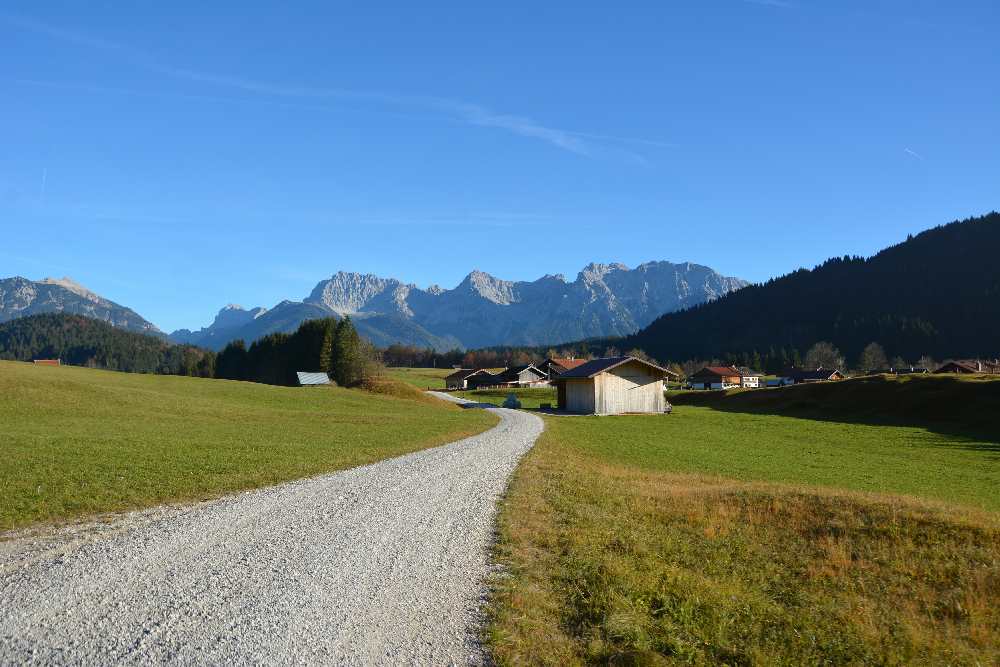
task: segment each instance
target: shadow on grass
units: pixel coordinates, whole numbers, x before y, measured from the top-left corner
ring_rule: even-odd
[[[870,376],[841,381],[756,390],[686,392],[670,395],[670,401],[677,406],[690,405],[707,407],[715,410],[738,413],[776,415],[820,421],[878,426],[915,427],[946,436],[956,442],[948,443],[933,441],[933,446],[965,449],[1000,457],[1000,379],[970,378],[934,375],[904,377]]]

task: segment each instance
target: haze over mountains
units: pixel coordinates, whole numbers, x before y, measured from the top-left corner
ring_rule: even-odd
[[[632,269],[620,264],[589,264],[571,282],[561,275],[547,275],[535,281],[505,281],[476,269],[452,290],[434,286],[425,289],[393,279],[367,274],[340,272],[320,282],[303,301],[284,300],[270,309],[259,307],[247,309],[231,304],[221,309],[211,324],[197,331],[183,329],[172,332],[168,339],[218,350],[237,338],[250,342],[269,333],[294,331],[303,320],[350,315],[360,333],[379,346],[401,343],[442,350],[500,345],[547,345],[593,337],[618,336],[636,332],[662,314],[709,301],[748,284],[744,280],[720,275],[709,267],[688,263],[663,262],[648,262]],[[163,335],[157,327],[128,308],[98,296],[69,279],[34,281],[18,277],[0,280],[0,322],[32,314],[55,312],[86,315],[130,331]]]

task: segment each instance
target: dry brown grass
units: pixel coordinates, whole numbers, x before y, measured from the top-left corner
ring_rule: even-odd
[[[1000,664],[1000,522],[995,514],[902,497],[823,490],[810,487],[733,481],[717,477],[645,471],[596,459],[547,433],[522,465],[503,506],[498,557],[509,573],[496,581],[489,641],[500,664]]]

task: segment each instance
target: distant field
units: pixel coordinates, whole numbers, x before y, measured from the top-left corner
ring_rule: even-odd
[[[444,378],[453,372],[453,369],[416,368],[391,367],[386,369],[388,376],[392,379],[408,383],[421,389],[444,389],[445,385]]]
[[[108,511],[128,509],[165,502],[199,499],[364,464],[446,442],[490,428],[497,418],[483,411],[464,411],[440,401],[409,400],[337,388],[289,388],[231,381],[119,373],[71,367],[42,367],[13,362],[0,362],[0,529]]]
[[[510,393],[514,393],[522,403],[522,407],[528,409],[538,409],[541,403],[550,403],[554,408],[557,402],[556,391],[555,387],[546,387],[542,388],[531,388],[489,389],[470,391],[462,391],[454,392],[454,395],[477,402],[490,403],[500,406]]]
[[[775,402],[766,397],[694,398],[714,407],[677,405],[673,415],[610,417],[546,417],[546,432],[520,466],[501,512],[498,558],[512,575],[501,579],[491,609],[490,643],[500,664],[653,664],[676,662],[702,664],[997,664],[1000,659],[1000,430],[985,430],[998,411],[959,427],[940,410],[932,412],[917,394],[935,394],[934,403],[970,413],[991,408],[994,386],[982,383],[901,385],[884,382],[784,394],[781,401],[751,412],[729,406],[728,400]],[[826,420],[789,416],[773,412],[816,410],[821,392]],[[892,423],[907,415],[916,425],[873,424],[875,414]],[[852,413],[852,400],[837,392],[861,392],[863,399]]]

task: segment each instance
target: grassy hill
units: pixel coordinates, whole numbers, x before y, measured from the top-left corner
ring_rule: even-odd
[[[880,375],[855,378],[840,382],[818,383],[762,390],[692,391],[669,393],[669,400],[675,405],[703,406],[725,412],[763,415],[767,414],[849,424],[865,424],[879,426],[919,427],[959,440],[981,443],[1000,440],[1000,378],[955,375],[895,376]]]
[[[889,380],[883,378],[732,394],[692,393],[674,396],[675,414],[610,417],[546,417],[546,431],[520,466],[502,508],[496,556],[508,574],[494,582],[497,592],[491,607],[490,643],[499,664],[998,664],[1000,651],[1000,429],[995,425],[999,382],[936,377]]]
[[[196,500],[364,464],[446,442],[489,428],[497,419],[484,411],[463,411],[443,402],[404,399],[339,388],[290,388],[222,380],[131,374],[70,367],[44,367],[14,362],[0,362],[0,458],[0,530],[28,524],[176,501]]]

